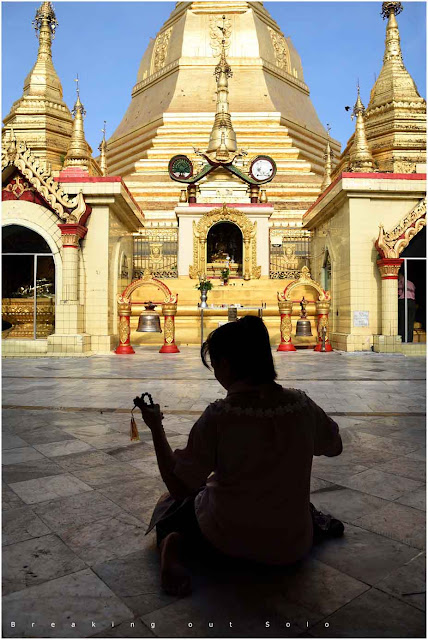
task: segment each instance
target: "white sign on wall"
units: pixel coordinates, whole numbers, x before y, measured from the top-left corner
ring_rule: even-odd
[[[368,327],[369,325],[369,311],[354,311],[353,314],[353,326],[356,327]]]

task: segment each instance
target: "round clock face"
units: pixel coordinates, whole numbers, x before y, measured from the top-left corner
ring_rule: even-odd
[[[186,180],[193,176],[193,167],[192,163],[189,158],[183,155],[178,155],[170,159],[169,165],[169,172],[171,177],[177,180]]]
[[[272,159],[267,156],[258,156],[253,162],[250,169],[250,173],[253,178],[258,181],[267,181],[273,178],[276,172],[276,167],[275,163]]]

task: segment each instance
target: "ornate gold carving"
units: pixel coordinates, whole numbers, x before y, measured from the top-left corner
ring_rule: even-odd
[[[163,260],[163,257],[162,253],[163,243],[161,242],[153,242],[149,244],[150,248],[150,266],[154,265],[155,267],[160,264]]]
[[[22,181],[19,175],[17,175],[12,182],[7,185],[4,190],[13,193],[18,200],[22,196],[24,192],[29,191],[34,191],[36,190],[25,181],[26,180]]]
[[[152,73],[155,73],[160,70],[164,67],[167,55],[169,43],[172,31],[172,26],[170,28],[160,33],[159,34],[156,39],[153,52],[152,65]]]
[[[292,329],[292,325],[291,316],[287,314],[282,316],[280,326],[281,338],[283,341],[288,342],[291,340]]]
[[[171,345],[174,341],[174,321],[172,317],[170,316],[165,316],[164,329],[164,338],[166,343]]]
[[[170,289],[162,282],[155,278],[153,278],[149,270],[147,270],[143,277],[130,283],[121,294],[118,294],[117,298],[119,306],[130,304],[130,299],[133,292],[139,287],[149,285],[156,287],[164,294],[164,303],[177,304],[177,295],[171,293]]]
[[[2,171],[6,166],[15,165],[28,181],[36,190],[45,199],[60,218],[68,222],[78,222],[86,210],[86,205],[81,191],[71,200],[63,190],[59,183],[55,181],[50,171],[41,166],[40,160],[32,155],[25,142],[21,141],[17,142],[12,132],[9,141],[4,140],[2,150]]]
[[[119,322],[119,339],[122,344],[126,342],[130,334],[130,328],[129,323],[128,316],[121,315]]]
[[[222,208],[216,208],[205,214],[201,218],[197,223],[193,222],[194,246],[193,265],[189,267],[189,276],[194,279],[206,271],[206,241],[209,229],[214,225],[220,222],[227,221],[234,223],[239,227],[242,233],[244,242],[244,253],[243,257],[244,267],[244,278],[248,279],[261,277],[261,267],[257,266],[256,241],[256,223],[252,223],[245,214],[237,209],[229,209],[224,203]]]
[[[290,72],[289,57],[288,45],[284,36],[270,27],[268,27],[272,42],[275,54],[276,64],[277,66],[285,71]]]
[[[218,15],[211,15],[209,20],[210,36],[210,45],[213,52],[213,56],[216,57],[220,56],[222,47],[222,42],[224,39],[224,47],[227,53],[229,49],[231,36],[232,26],[231,20],[226,15],[224,20]]]
[[[321,286],[315,281],[311,278],[309,269],[305,266],[304,266],[301,271],[300,277],[289,284],[282,293],[277,293],[278,301],[291,301],[291,294],[292,290],[298,287],[303,285],[312,287],[318,292],[319,296],[318,301],[330,301],[330,293],[323,290]]]
[[[402,219],[392,230],[385,232],[383,225],[380,225],[379,235],[374,245],[382,258],[398,258],[401,253],[408,245],[410,241],[422,227],[426,226],[426,197],[424,197]]]
[[[69,246],[73,246],[77,248],[79,245],[80,240],[81,236],[76,233],[72,233],[74,234],[62,234],[61,238],[63,246],[67,245]]]
[[[387,278],[398,278],[398,273],[400,268],[403,261],[397,258],[396,261],[387,258],[387,259],[378,260],[377,263],[381,277],[382,279]]]
[[[34,338],[34,297],[24,299],[22,298],[4,298],[2,301],[2,310],[3,318],[12,323],[12,327],[8,334],[8,338]],[[44,338],[53,333],[54,329],[55,309],[53,299],[45,299],[38,297],[37,302],[36,329],[37,338]]]

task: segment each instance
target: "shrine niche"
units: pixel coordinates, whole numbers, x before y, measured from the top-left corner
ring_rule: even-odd
[[[229,208],[224,204],[222,208],[216,208],[205,214],[198,222],[193,223],[194,244],[193,257],[193,264],[189,269],[189,277],[195,279],[200,275],[208,274],[208,266],[214,264],[208,259],[216,259],[223,256],[225,260],[220,262],[224,268],[228,253],[220,247],[212,248],[212,238],[216,236],[214,226],[229,222],[230,228],[237,227],[243,238],[239,244],[239,234],[234,230],[233,240],[236,256],[241,256],[241,274],[244,280],[258,279],[261,275],[261,267],[257,265],[256,242],[256,222],[252,223],[244,213],[234,208]],[[234,263],[238,276],[238,263]]]
[[[236,224],[229,222],[221,222],[212,226],[207,235],[207,276],[211,275],[219,277],[222,269],[229,268],[231,277],[236,276],[242,276],[243,235],[240,229]]]
[[[301,269],[300,277],[289,283],[282,293],[277,292],[278,305],[281,318],[280,323],[281,342],[277,350],[280,351],[296,351],[295,347],[292,341],[293,334],[292,327],[292,316],[299,315],[299,312],[293,309],[293,303],[297,303],[292,298],[292,293],[296,294],[299,289],[304,291],[313,289],[315,292],[315,300],[305,300],[305,304],[300,303],[306,317],[306,308],[307,306],[309,315],[316,316],[315,320],[317,333],[315,351],[320,351],[331,352],[332,348],[329,339],[328,317],[330,308],[330,293],[326,291],[315,281],[311,278],[309,270],[306,266]]]

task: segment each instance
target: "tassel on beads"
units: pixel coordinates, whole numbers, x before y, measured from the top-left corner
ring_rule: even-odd
[[[138,430],[133,414],[135,407],[134,408],[131,412],[130,433],[130,440],[133,441],[140,441],[140,438]]]

